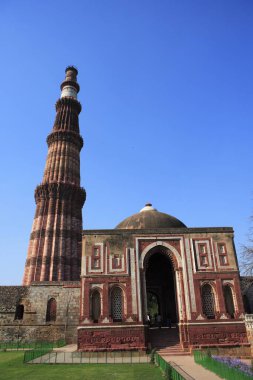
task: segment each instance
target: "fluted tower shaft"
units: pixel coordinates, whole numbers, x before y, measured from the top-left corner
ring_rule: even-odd
[[[66,72],[66,77],[61,86],[61,97],[56,104],[56,117],[52,132],[47,139],[48,153],[42,182],[35,190],[36,210],[30,239],[23,281],[23,285],[28,285],[34,281],[74,281],[80,279],[81,258],[82,208],[85,201],[85,191],[80,186],[80,151],[83,145],[83,140],[79,132],[79,114],[81,110],[81,105],[76,98],[79,88],[76,78],[78,71],[73,67],[67,67]]]

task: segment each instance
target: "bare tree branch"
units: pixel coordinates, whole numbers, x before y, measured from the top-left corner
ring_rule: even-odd
[[[244,274],[247,275],[252,276],[253,274],[253,239],[251,236],[249,239],[249,245],[247,246],[243,245],[242,248],[242,254],[241,267],[243,271]]]

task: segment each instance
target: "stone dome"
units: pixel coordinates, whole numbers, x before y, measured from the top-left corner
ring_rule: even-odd
[[[153,205],[149,203],[144,206],[140,211],[140,212],[133,215],[125,219],[120,223],[116,227],[116,229],[146,229],[167,228],[186,228],[185,224],[176,218],[168,214],[157,211],[156,209],[151,206]]]

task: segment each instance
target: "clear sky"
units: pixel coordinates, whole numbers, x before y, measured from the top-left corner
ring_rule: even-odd
[[[83,211],[84,229],[113,228],[124,218],[140,210],[146,202],[151,202],[158,210],[179,217],[188,227],[234,226],[237,252],[246,241],[253,207],[252,142],[253,110],[253,1],[249,0],[85,0],[76,1],[56,0],[32,1],[2,0],[0,4],[0,21],[1,138],[0,161],[1,184],[0,189],[0,284],[21,284],[35,207],[34,188],[41,182],[47,153],[46,138],[52,128],[55,115],[54,105],[60,94],[59,86],[63,79],[66,65],[76,65],[79,71],[78,81],[81,87],[79,98],[83,108],[80,118],[81,133],[85,142],[81,155],[81,171],[82,185],[86,188],[87,198]]]

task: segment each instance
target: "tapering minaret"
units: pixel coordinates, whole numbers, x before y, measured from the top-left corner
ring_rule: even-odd
[[[83,145],[83,140],[79,132],[79,123],[78,116],[81,110],[81,105],[76,98],[79,91],[79,85],[76,79],[78,72],[76,68],[71,66],[66,68],[66,77],[61,86],[61,97],[56,104],[56,117],[52,132],[47,138],[48,152],[42,183],[35,189],[36,210],[29,245],[23,280],[23,285],[28,285],[34,281],[68,281],[79,280],[80,276],[81,262],[82,207],[85,200],[85,191],[80,186],[80,151]]]

